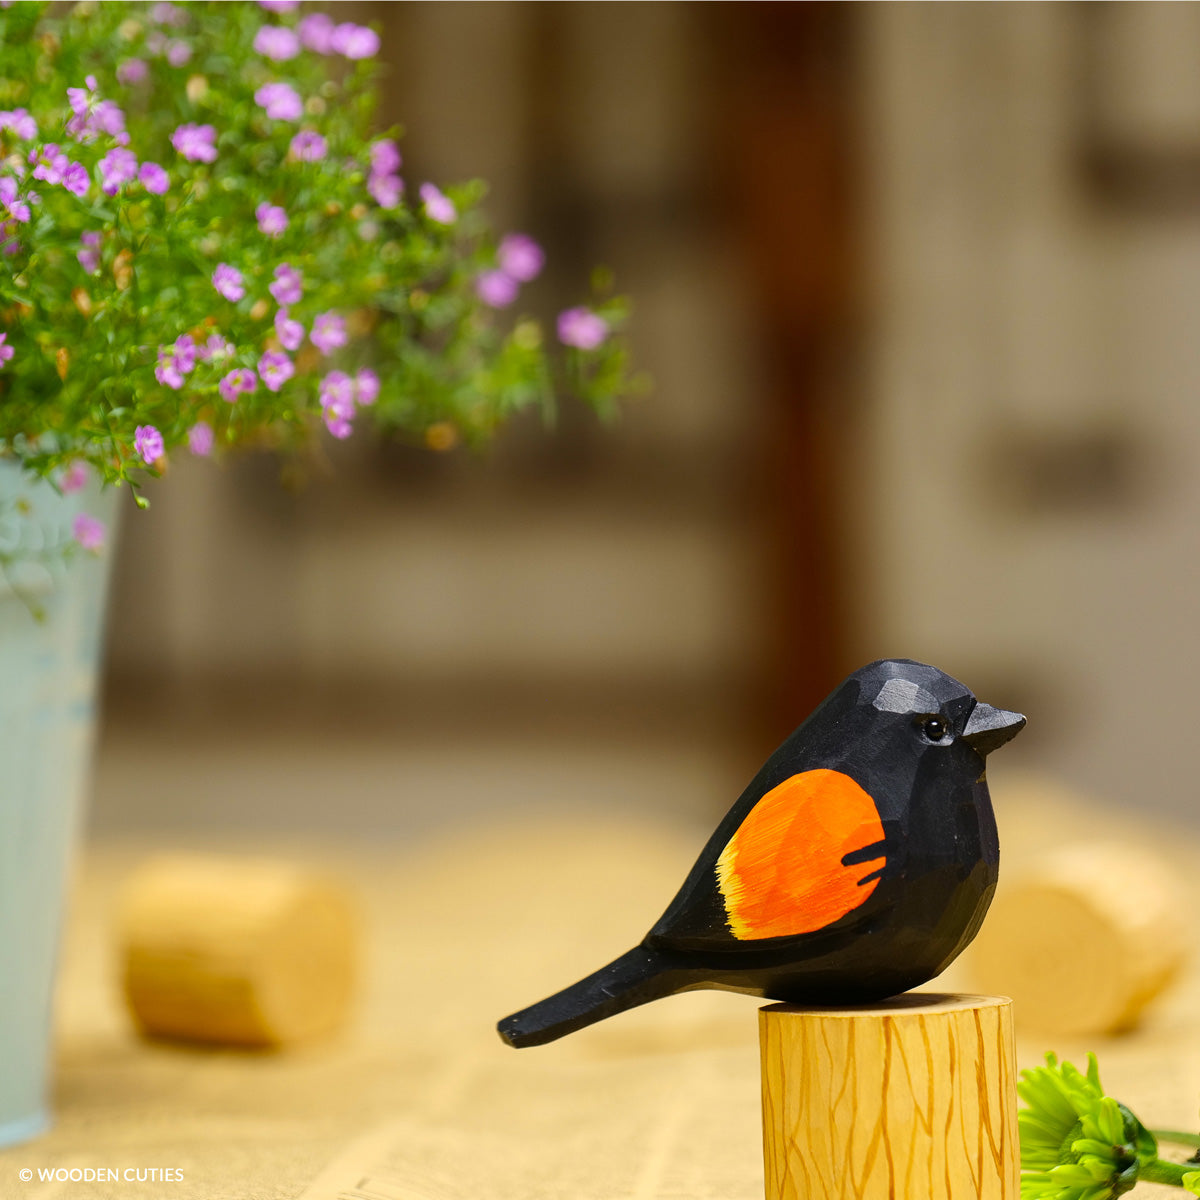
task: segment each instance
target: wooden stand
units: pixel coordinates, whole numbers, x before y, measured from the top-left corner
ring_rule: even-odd
[[[815,1009],[778,1004],[760,1009],[766,1200],[1017,1200],[1019,1164],[1016,1079],[1010,1000],[1001,997],[910,993],[875,1006]]]
[[[979,938],[964,957],[976,986],[1009,994],[1015,1001],[1019,1026],[1043,1034],[1061,1036],[1096,1036],[1123,1031],[1137,1024],[1144,1008],[1179,976],[1193,940],[1190,928],[1191,905],[1170,864],[1152,852],[1120,843],[1084,843],[1061,848],[1042,857],[1011,885],[1003,882]]]
[[[323,1034],[342,1022],[353,994],[358,954],[357,922],[349,899],[340,888],[296,865],[271,860],[180,855],[154,857],[135,873],[125,888],[119,921],[125,992],[133,1017],[144,1034],[240,1046],[282,1046]]]

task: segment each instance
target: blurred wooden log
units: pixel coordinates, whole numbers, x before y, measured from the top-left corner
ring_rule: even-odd
[[[779,1004],[760,1009],[766,1200],[1018,1200],[1018,1163],[1016,1074],[1010,1003],[1006,998],[915,992],[869,1007],[811,1009]]]
[[[283,1046],[327,1033],[343,1020],[354,992],[359,937],[352,905],[342,889],[300,867],[273,860],[160,855],[139,868],[125,887],[119,918],[125,996],[138,1027],[147,1035],[240,1046]]]
[[[965,963],[978,987],[1012,996],[1018,1025],[1040,1033],[1067,1036],[1109,1034],[1133,1027],[1147,1005],[1177,978],[1188,950],[1187,903],[1171,866],[1150,851],[1110,841],[1065,847],[1043,857],[1010,886],[1002,885],[982,930]]]

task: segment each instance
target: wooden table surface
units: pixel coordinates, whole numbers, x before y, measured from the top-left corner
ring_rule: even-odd
[[[497,1018],[583,975],[636,942],[672,896],[708,830],[628,818],[585,818],[436,835],[417,845],[214,844],[209,848],[269,852],[316,863],[344,878],[360,897],[367,929],[365,983],[351,1024],[333,1039],[287,1053],[247,1053],[143,1042],[131,1029],[117,987],[110,913],[121,879],[157,845],[113,840],[88,846],[77,879],[60,983],[55,1126],[43,1139],[0,1153],[0,1200],[145,1196],[214,1200],[316,1200],[330,1167],[371,1132],[400,1122],[417,1157],[440,1182],[421,1189],[432,1200],[455,1197],[712,1197],[753,1200],[762,1195],[756,1003],[742,996],[700,992],[659,1002],[546,1047],[516,1052],[502,1045],[492,1029]],[[1200,1128],[1200,977],[1194,969],[1130,1036],[1056,1045],[1018,1030],[1022,1064],[1038,1062],[1046,1049],[1080,1062],[1088,1048],[1098,1052],[1106,1088],[1157,1127]],[[1128,820],[1059,798],[1029,801],[1015,787],[996,797],[1008,873],[1043,846],[1087,833],[1134,837]],[[163,1184],[19,1181],[18,1170],[59,1166],[177,1168],[184,1180]],[[1142,827],[1136,836],[1161,843],[1167,856],[1184,865],[1200,843],[1196,832]],[[969,963],[960,963],[935,985],[946,990],[970,989]]]

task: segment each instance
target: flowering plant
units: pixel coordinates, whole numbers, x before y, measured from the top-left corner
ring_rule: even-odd
[[[542,250],[524,234],[495,237],[478,208],[483,185],[406,184],[396,137],[372,135],[379,37],[373,30],[317,12],[299,13],[297,0],[224,3],[78,3],[66,9],[29,0],[0,0],[0,452],[66,491],[79,489],[93,470],[106,483],[129,485],[142,506],[141,486],[178,448],[199,456],[247,442],[293,448],[322,430],[344,439],[364,408],[379,427],[424,439],[433,447],[485,440],[510,413],[568,390],[604,412],[628,386],[627,351],[617,332],[625,317],[625,303],[608,295],[560,314],[556,330],[562,353],[551,355],[541,326],[530,318],[504,319],[522,287],[543,269]],[[77,543],[96,549],[105,533],[93,518],[80,516],[73,531]]]
[[[1017,1091],[1027,1107],[1018,1112],[1021,1153],[1021,1200],[1111,1200],[1128,1192],[1140,1181],[1177,1186],[1200,1196],[1200,1154],[1184,1165],[1159,1158],[1159,1140],[1200,1149],[1200,1136],[1175,1131],[1149,1131],[1129,1109],[1104,1093],[1095,1056],[1089,1055],[1086,1075],[1048,1053],[1046,1066],[1022,1071]]]

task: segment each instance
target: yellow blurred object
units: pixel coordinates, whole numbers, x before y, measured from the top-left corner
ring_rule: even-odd
[[[443,452],[452,449],[458,444],[459,436],[455,426],[448,422],[438,422],[428,427],[426,431],[425,438],[426,445],[432,450]]]
[[[162,855],[143,863],[126,884],[120,905],[119,934],[125,995],[139,1030],[148,1035],[239,1046],[285,1046],[327,1033],[343,1022],[356,987],[359,936],[354,907],[343,889],[301,867],[270,859]]]
[[[1000,890],[967,962],[975,986],[1013,997],[1015,1019],[1020,1029],[1064,1036],[1114,1033],[1134,1027],[1146,1006],[1178,977],[1188,951],[1184,890],[1170,865],[1154,852],[1119,842],[1105,841],[1068,846],[1037,859],[1016,882]]]

